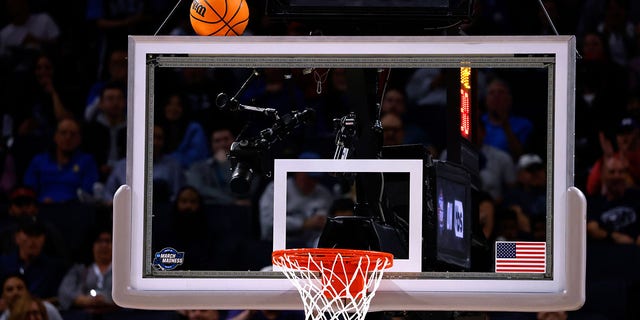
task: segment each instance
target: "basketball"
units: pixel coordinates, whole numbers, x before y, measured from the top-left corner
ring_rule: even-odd
[[[249,21],[249,10],[245,0],[193,0],[190,10],[190,18],[191,24],[194,30],[198,35],[207,36],[237,36],[242,35]]]

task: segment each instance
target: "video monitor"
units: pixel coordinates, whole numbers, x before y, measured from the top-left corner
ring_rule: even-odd
[[[385,272],[371,304],[370,311],[421,310],[505,310],[524,311],[574,309],[584,302],[585,248],[585,207],[583,194],[573,186],[575,65],[575,38],[571,36],[497,37],[364,36],[258,37],[129,36],[126,183],[106,192],[114,192],[113,297],[120,306],[147,309],[301,309],[300,295],[282,272],[273,268],[271,255],[276,250],[306,246],[350,246],[351,233],[341,230],[331,239],[323,238],[323,230],[335,222],[357,222],[367,236],[358,244],[394,254],[394,267]],[[543,234],[535,239],[483,232],[476,191],[483,186],[486,164],[478,131],[488,108],[488,87],[492,79],[508,81],[513,113],[535,124],[526,145],[537,152],[546,181],[537,194],[544,203],[538,213],[545,221]],[[531,271],[473,267],[480,260],[490,265],[508,258],[496,249],[524,244],[540,246],[541,268]],[[387,104],[392,92],[396,98],[405,94],[405,116],[388,117]],[[201,201],[186,201],[182,193],[193,186]],[[365,217],[357,221],[347,216]]]
[[[434,236],[427,235],[435,244],[435,249],[433,255],[434,269],[446,270],[448,266],[452,266],[458,270],[469,270],[471,266],[471,217],[474,213],[471,207],[471,197],[470,174],[463,168],[447,162],[435,161],[433,167],[433,178],[435,182],[434,195],[436,211],[431,215],[436,221],[435,225]]]

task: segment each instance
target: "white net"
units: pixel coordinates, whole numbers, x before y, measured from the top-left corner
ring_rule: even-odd
[[[273,259],[274,266],[282,267],[282,271],[298,290],[303,301],[306,320],[363,320],[383,276],[384,270],[392,266],[393,259],[391,254],[375,252],[352,250],[339,251],[333,250],[314,249],[297,252],[301,248],[291,250],[283,250],[279,253],[274,252]]]

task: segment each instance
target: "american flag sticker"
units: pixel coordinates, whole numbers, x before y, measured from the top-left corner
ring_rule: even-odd
[[[495,247],[495,273],[544,273],[546,269],[546,242],[505,241],[497,241]]]

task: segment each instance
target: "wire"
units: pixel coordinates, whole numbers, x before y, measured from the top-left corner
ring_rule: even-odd
[[[164,20],[155,32],[154,35],[155,36],[156,36],[168,20],[173,14],[182,1],[183,0],[178,0],[178,1],[171,11]]]
[[[556,35],[560,35],[559,34],[546,8],[542,2],[542,0],[538,0],[538,2],[543,11],[544,12],[547,19],[553,30]]]
[[[384,180],[384,173],[382,172],[380,172],[381,182],[380,184],[379,197],[377,204],[378,204],[378,208],[380,215],[380,217],[383,223],[386,223],[386,218],[382,207],[383,195],[385,181]]]
[[[381,116],[381,111],[384,100],[384,95],[385,97],[386,92],[390,77],[391,72],[391,68],[389,68],[384,81],[385,81],[382,89],[382,93],[380,95],[379,107],[377,111],[378,111],[378,116],[377,114],[378,120],[379,120]]]
[[[463,20],[458,20],[448,25],[433,27],[428,27],[422,29],[425,31],[434,31],[451,29],[452,28],[462,24],[465,21]]]
[[[555,35],[559,36],[559,34],[547,10],[542,1],[543,0],[538,0],[538,2],[546,17],[548,22],[552,28]],[[582,57],[576,48],[576,56],[578,59],[582,59]]]

